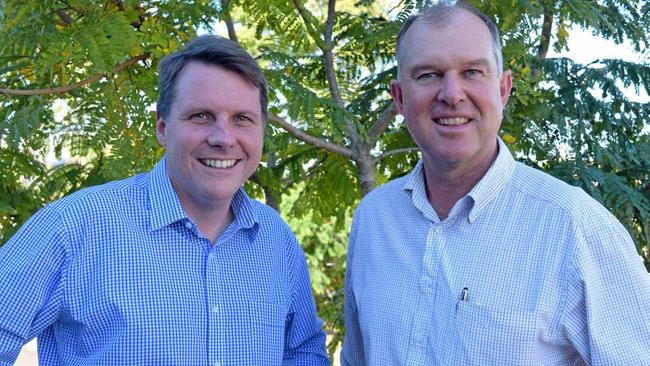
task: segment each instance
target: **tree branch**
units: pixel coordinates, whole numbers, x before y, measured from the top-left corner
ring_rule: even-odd
[[[368,143],[370,146],[374,146],[378,140],[381,133],[383,133],[389,124],[395,117],[398,113],[394,104],[391,102],[374,124],[370,127],[367,133],[368,139]]]
[[[416,151],[420,151],[418,147],[409,147],[405,148],[400,148],[392,150],[387,151],[381,154],[377,157],[373,159],[373,163],[375,164],[384,159],[388,157],[393,155],[412,152]]]
[[[121,0],[112,0],[112,3],[117,6],[118,10],[123,12],[125,11],[125,7],[123,1]]]
[[[249,179],[260,187],[261,187],[264,193],[265,199],[267,204],[278,212],[280,212],[279,205],[276,198],[267,185],[264,185],[256,171]]]
[[[146,60],[151,53],[147,53],[141,54],[115,66],[110,73],[98,73],[88,78],[66,86],[50,88],[29,90],[23,89],[14,90],[10,89],[0,89],[0,93],[9,96],[30,96],[52,94],[61,94],[66,93],[83,86],[97,81],[108,74],[114,74],[142,60]]]
[[[327,77],[330,93],[334,102],[340,109],[345,110],[345,104],[341,96],[340,87],[338,83],[334,66],[333,45],[333,29],[336,15],[335,8],[336,0],[328,0],[328,13],[325,27],[324,38],[325,48],[322,49],[326,77]],[[352,146],[356,146],[359,141],[359,137],[353,122],[348,118],[344,118],[345,123],[350,139],[352,142]]]
[[[328,0],[328,11],[325,25],[323,42],[321,42],[318,34],[313,31],[315,21],[310,13],[305,9],[300,0],[292,0],[310,33],[323,53],[324,67],[330,93],[335,104],[340,109],[345,110],[345,104],[341,96],[340,87],[337,80],[334,66],[333,47],[332,37],[336,14],[335,8],[336,0]],[[359,140],[359,136],[353,123],[349,118],[344,118],[344,120],[348,134],[353,146],[356,146]]]
[[[325,70],[331,95],[336,105],[343,109],[344,106],[334,68],[333,51],[333,43],[332,39],[335,14],[335,0],[328,0],[328,12],[324,34],[324,40],[325,46],[322,50],[325,64]]]
[[[544,14],[542,32],[540,42],[537,48],[537,52],[536,56],[537,60],[541,62],[546,58],[548,50],[550,45],[554,18],[554,13],[553,9],[547,8],[544,9]],[[535,68],[532,73],[533,76],[538,76],[541,71],[539,68]]]
[[[232,18],[230,14],[230,9],[228,9],[228,0],[221,0],[221,7],[223,11],[223,19],[226,25],[228,33],[229,39],[238,43],[238,41]]]
[[[57,15],[61,18],[62,22],[66,25],[68,25],[72,24],[73,20],[71,16],[66,12],[62,9],[60,9],[56,11]]]
[[[268,119],[276,125],[282,128],[298,139],[313,146],[321,148],[340,155],[349,159],[353,159],[354,154],[351,149],[335,144],[309,134],[297,128],[288,122],[276,115],[271,114]]]
[[[318,33],[314,28],[316,22],[313,16],[303,5],[303,0],[293,0],[293,3],[303,21],[308,32],[314,41],[322,51],[325,47],[325,46]]]

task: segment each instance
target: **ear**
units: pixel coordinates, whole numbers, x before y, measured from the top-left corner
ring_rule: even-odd
[[[164,147],[166,147],[166,123],[158,111],[157,113],[156,134],[157,139],[160,144]]]
[[[505,70],[502,75],[500,81],[500,95],[503,107],[505,107],[509,98],[512,87],[512,74],[510,70]]]
[[[399,80],[391,80],[390,87],[390,93],[397,110],[400,114],[402,114],[403,108],[403,96],[402,92],[401,83]]]

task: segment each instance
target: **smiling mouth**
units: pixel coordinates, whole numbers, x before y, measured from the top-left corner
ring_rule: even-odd
[[[208,159],[199,159],[199,160],[202,164],[211,168],[221,169],[225,169],[229,168],[233,166],[237,163],[237,160],[233,159],[226,160]]]
[[[437,124],[444,126],[451,126],[462,125],[468,123],[469,123],[470,119],[462,117],[457,117],[453,118],[444,118],[436,119],[433,121]]]

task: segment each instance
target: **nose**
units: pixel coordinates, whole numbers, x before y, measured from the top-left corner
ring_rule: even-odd
[[[232,128],[226,119],[220,117],[216,122],[209,126],[210,130],[207,140],[208,144],[215,147],[226,148],[234,146],[236,142],[236,139],[233,133]]]
[[[445,74],[443,78],[439,92],[437,97],[438,101],[446,104],[450,106],[454,106],[464,101],[466,97],[460,81],[458,76],[454,75]]]

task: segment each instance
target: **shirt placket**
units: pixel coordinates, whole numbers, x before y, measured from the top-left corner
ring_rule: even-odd
[[[437,268],[440,262],[438,248],[441,246],[439,242],[443,239],[441,225],[437,223],[431,223],[427,235],[423,260],[422,268],[418,282],[418,288],[417,303],[408,349],[406,365],[416,365],[431,364],[431,357],[428,347],[427,342],[430,333],[434,326],[434,321],[433,317],[437,279]]]
[[[220,320],[222,311],[220,299],[221,295],[219,280],[219,248],[215,245],[208,251],[206,267],[206,277],[205,281],[206,287],[205,291],[207,304],[207,313],[208,325],[207,344],[209,359],[209,365],[216,366],[222,366],[222,361],[220,358],[224,355],[224,350],[220,349],[225,346],[222,341],[225,335],[220,333],[221,322]]]

